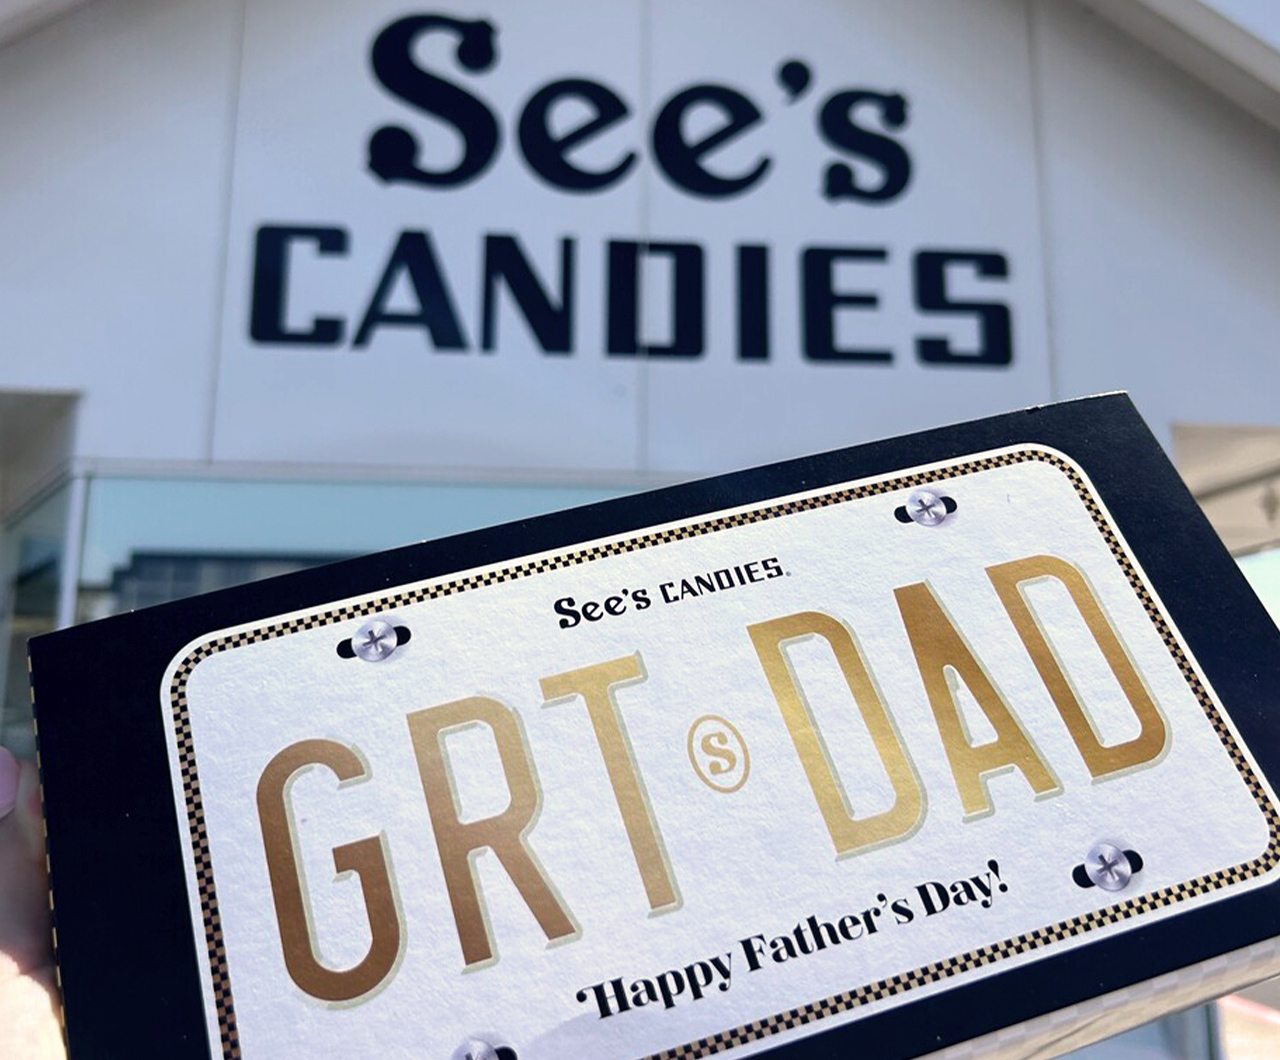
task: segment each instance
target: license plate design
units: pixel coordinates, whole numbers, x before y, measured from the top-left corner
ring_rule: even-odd
[[[1280,859],[1274,800],[1084,474],[1059,452],[1025,446],[783,498],[421,583],[209,635],[175,657],[163,686],[174,794],[180,808],[213,1055],[265,1060],[301,1055],[442,1056],[469,1041],[489,1043],[503,1060],[670,1060],[759,1051],[1259,885]],[[918,522],[905,509],[921,488],[938,498]]]

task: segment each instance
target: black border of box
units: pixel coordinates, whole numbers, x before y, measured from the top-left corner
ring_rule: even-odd
[[[1023,443],[1057,448],[1080,466],[1114,519],[1267,780],[1275,787],[1280,772],[1280,639],[1280,635],[1126,396],[1110,395],[1032,409],[694,482],[352,560],[62,631],[30,642],[65,1016],[72,1060],[134,1055],[186,1060],[209,1058],[196,940],[192,932],[159,694],[165,669],[182,647],[209,632],[400,585],[809,490]],[[1040,960],[769,1049],[758,1055],[803,1060],[867,1053],[881,1060],[907,1060],[1280,935],[1280,884],[1270,884]],[[423,1049],[446,1056],[456,1043],[435,1042],[424,1024]]]

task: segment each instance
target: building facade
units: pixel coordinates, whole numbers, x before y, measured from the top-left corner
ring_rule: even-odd
[[[806,0],[802,3],[644,0],[405,4],[389,0],[8,0],[0,12],[0,557],[3,696],[0,743],[31,750],[23,644],[32,633],[286,570],[689,478],[1057,399],[1126,388],[1236,551],[1249,554],[1260,586],[1275,578],[1262,551],[1280,537],[1280,349],[1280,16],[1265,0]]]

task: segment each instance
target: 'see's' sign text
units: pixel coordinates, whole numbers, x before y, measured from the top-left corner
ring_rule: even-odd
[[[823,243],[802,246],[784,259],[764,240],[709,241],[563,237],[530,241],[515,232],[470,232],[463,238],[414,226],[379,239],[372,270],[368,245],[341,220],[265,220],[254,232],[249,338],[258,347],[367,349],[391,332],[419,335],[424,350],[457,354],[501,349],[500,308],[504,297],[525,326],[519,340],[554,358],[594,349],[609,358],[648,357],[690,362],[722,349],[739,362],[770,361],[775,339],[809,363],[885,364],[907,356],[940,367],[1001,369],[1014,363],[1012,315],[1005,290],[1012,271],[1006,252],[992,247]],[[504,42],[497,24],[426,12],[401,18],[377,32],[367,58],[376,83],[402,112],[374,128],[364,144],[350,144],[346,164],[364,164],[372,189],[418,188],[447,210],[451,193],[482,183],[506,152],[530,174],[529,208],[543,208],[545,190],[567,197],[601,195],[641,178],[646,163],[675,190],[704,202],[710,224],[718,204],[747,196],[779,176],[777,161],[788,145],[770,141],[770,118],[784,107],[812,107],[813,132],[826,157],[795,194],[819,196],[839,218],[851,210],[881,209],[909,196],[917,164],[910,141],[912,102],[902,90],[854,83],[820,91],[821,73],[799,58],[782,58],[756,97],[726,84],[695,80],[659,98],[652,115],[637,115],[623,92],[598,79],[553,76],[503,112],[482,94],[483,77],[500,66],[504,47],[536,48],[536,42]],[[881,309],[885,270],[906,270],[915,332],[910,352],[857,340],[859,320]],[[289,307],[312,302],[290,283],[295,259],[342,279],[342,288],[360,292],[351,304],[303,312]],[[797,336],[775,335],[778,299],[799,295]],[[448,42],[451,69],[433,68],[423,58],[423,42],[435,35]],[[583,335],[581,305],[588,299],[600,307],[601,333]],[[709,292],[726,285],[732,292],[733,312],[712,313]],[[439,151],[435,136],[442,128],[461,148]],[[727,163],[722,152],[735,145],[750,158]],[[992,293],[957,297],[958,286]]]

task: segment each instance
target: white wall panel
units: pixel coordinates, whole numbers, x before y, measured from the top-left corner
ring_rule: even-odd
[[[374,131],[396,126],[417,139],[420,169],[447,171],[461,158],[460,137],[448,124],[388,92],[372,72],[373,41],[409,13],[401,4],[301,0],[249,0],[239,124],[215,455],[223,459],[446,467],[630,469],[636,465],[637,360],[604,357],[605,242],[640,229],[640,186],[632,177],[594,194],[566,193],[537,178],[521,157],[517,120],[534,91],[562,77],[588,78],[605,83],[634,109],[640,90],[640,5],[561,0],[553,4],[454,4],[448,12],[459,20],[492,20],[494,55],[481,70],[469,70],[459,61],[459,35],[447,28],[425,28],[414,37],[410,77],[438,76],[481,101],[497,118],[500,139],[488,169],[456,186],[423,186],[404,180],[380,181],[366,164]],[[503,287],[499,291],[495,349],[482,352],[483,248],[487,235],[514,235],[558,302],[562,238],[575,242],[571,351],[543,353]],[[421,326],[382,325],[359,342],[361,323],[402,233],[426,234],[450,297],[462,344],[451,350]],[[317,318],[341,321],[341,337],[329,345],[255,341],[250,328],[256,233],[265,224],[339,228],[348,234],[345,252],[317,255],[314,243],[296,242],[291,250],[284,322],[290,333],[307,332]],[[608,169],[641,138],[640,122],[632,115],[572,155],[583,167]],[[591,113],[571,99],[554,115],[565,132]],[[402,272],[390,308],[406,313],[418,305]]]
[[[6,388],[81,391],[78,451],[95,456],[197,458],[205,456],[224,218],[222,204],[228,149],[231,78],[239,35],[237,4],[227,0],[115,0],[83,7],[0,51],[0,322],[0,381]]]
[[[1048,391],[1025,10],[1021,0],[885,8],[869,1],[792,5],[678,4],[463,4],[443,23],[412,15],[397,88],[379,66],[375,43],[407,24],[395,5],[250,1],[246,26],[215,443],[217,459],[671,473],[714,469],[836,445],[1046,399]],[[517,236],[543,277],[555,274],[559,238],[575,240],[578,262],[572,348],[558,355],[539,348],[508,302],[493,351],[481,350],[482,247],[497,232]],[[587,169],[631,158],[627,175],[595,192],[572,191],[535,176],[516,128],[534,94],[562,78],[586,79],[624,101],[628,116],[569,155]],[[404,233],[431,240],[461,331],[450,341],[408,321],[370,333],[361,327],[392,250]],[[835,293],[865,292],[872,305],[834,307],[836,347],[893,350],[892,361],[801,363],[802,255],[808,247],[873,248],[884,260],[836,265]],[[442,174],[458,156],[459,129],[470,137],[480,125],[440,116],[461,93],[496,116],[502,137],[489,168],[464,181],[378,180],[365,158],[391,125],[403,130],[419,167]],[[977,280],[972,260],[948,266],[945,298],[990,301],[1016,322],[1012,360],[976,366],[967,351],[984,349],[971,306],[925,316],[916,305],[915,256],[920,250],[974,252],[998,259],[997,276]],[[833,165],[865,190],[885,182],[884,145],[912,156],[913,183],[883,197],[823,195]],[[632,339],[605,339],[634,286],[610,265],[615,241],[639,255],[639,327]],[[745,364],[738,343],[738,310],[754,300],[768,302],[772,351]],[[771,170],[733,195],[698,188],[698,178],[673,176],[672,145],[694,171],[733,176],[768,158]],[[686,308],[698,337],[673,357],[672,255],[685,254]],[[763,246],[770,256],[768,294],[741,293],[735,279],[738,246]],[[496,55],[468,67],[460,42],[487,18]],[[950,365],[921,364],[915,342],[946,335],[960,353]],[[819,132],[822,109],[846,92],[864,93],[837,108],[848,142]],[[660,116],[688,90],[708,96],[663,135]],[[259,240],[265,226],[293,227],[289,252],[274,258]],[[704,156],[696,144],[726,125],[735,105],[751,117]],[[584,109],[564,100],[553,114],[560,136],[583,120]],[[265,333],[252,325],[254,296],[277,290]],[[789,93],[777,71],[789,60],[808,65]],[[396,310],[407,314],[417,302],[403,283]]]
[[[693,5],[659,0],[653,4],[653,109],[675,91],[700,79],[735,86],[759,104],[765,115],[760,125],[706,162],[721,173],[748,172],[757,158],[769,158],[771,171],[739,198],[710,202],[683,193],[666,180],[651,175],[651,226],[655,239],[697,239],[707,248],[708,349],[699,364],[657,357],[650,366],[647,455],[652,468],[706,472],[774,460],[1046,401],[1049,389],[1026,11],[1023,1],[807,4],[802,18],[792,2],[753,4],[750,25],[728,48],[706,47],[740,7],[731,1]],[[861,127],[896,138],[910,156],[910,182],[892,199],[833,198],[822,194],[829,165],[850,164],[860,187],[874,189],[885,179],[879,163],[838,150],[818,134],[827,101],[847,90],[899,94],[906,99],[906,117],[898,130],[884,124],[870,102],[856,105],[852,119]],[[973,312],[924,313],[912,274],[919,251],[995,253],[1006,262],[1008,275],[979,278],[967,263],[948,266],[948,294],[955,299],[993,302],[1011,311],[1013,333],[1010,363],[977,365],[967,354],[983,347]],[[876,305],[841,305],[832,311],[838,348],[886,351],[892,360],[817,360],[805,348],[804,256],[811,247],[879,251],[884,260],[837,264],[833,290],[875,298]],[[737,353],[735,251],[738,244],[764,244],[770,251],[770,360],[743,361]],[[790,100],[775,77],[778,66],[799,59],[813,72],[809,87]],[[948,364],[922,362],[916,344],[926,337],[947,337],[959,355]]]
[[[1058,398],[1120,388],[1129,390],[1167,448],[1173,422],[1280,424],[1280,136],[1075,4],[1036,0],[1036,18],[1050,259],[1048,265]]]

